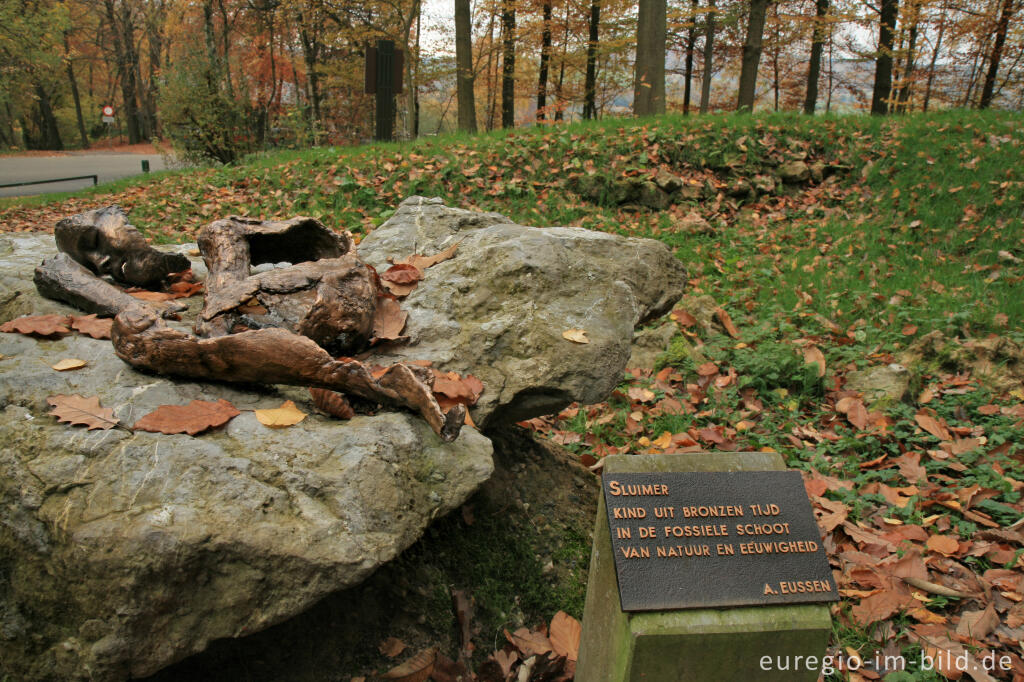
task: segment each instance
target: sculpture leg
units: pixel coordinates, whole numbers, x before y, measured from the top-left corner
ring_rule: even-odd
[[[165,374],[225,381],[313,386],[354,394],[372,400],[405,406],[417,411],[443,440],[450,442],[457,437],[465,418],[465,407],[460,405],[443,414],[419,369],[404,365],[393,365],[377,380],[366,366],[353,359],[336,360],[309,338],[278,328],[259,329],[211,338],[201,338],[170,328],[149,310],[133,308],[124,311],[116,317],[112,330],[112,340],[116,355],[135,367]]]

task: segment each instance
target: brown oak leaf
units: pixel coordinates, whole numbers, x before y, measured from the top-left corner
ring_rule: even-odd
[[[47,403],[53,408],[50,413],[57,418],[59,422],[87,426],[89,430],[97,429],[106,430],[118,425],[118,421],[112,409],[102,407],[98,397],[85,397],[78,395],[67,395],[59,394],[47,398]]]
[[[389,298],[379,298],[373,324],[373,333],[375,338],[381,340],[397,340],[402,338],[401,333],[405,326],[409,312],[402,310],[397,301]]]
[[[383,273],[379,276],[382,280],[392,282],[398,284],[412,284],[422,279],[423,275],[422,271],[414,265],[400,263],[391,266]]]
[[[434,378],[433,393],[445,396],[468,406],[475,404],[483,391],[484,387],[481,381],[473,375],[462,377],[456,372],[444,372],[434,369]]]
[[[428,679],[433,670],[438,650],[434,648],[429,648],[419,652],[412,658],[400,665],[393,668],[382,675],[382,679],[393,680],[400,682],[423,682]]]
[[[51,314],[47,315],[28,316],[15,319],[0,325],[0,332],[13,332],[35,336],[46,337],[69,333],[71,330],[68,326],[70,320],[68,316]]]
[[[100,318],[95,314],[82,316],[71,316],[70,319],[72,329],[86,335],[96,339],[111,339],[112,318]]]
[[[562,611],[558,611],[552,619],[549,630],[549,639],[553,650],[558,655],[573,661],[577,660],[581,633],[581,624],[576,619]]]
[[[186,405],[163,405],[140,418],[134,425],[133,429],[168,434],[186,433],[193,436],[210,428],[221,426],[240,413],[231,403],[224,399],[220,399],[215,402],[195,400]]]
[[[395,261],[395,265],[411,265],[422,271],[429,267],[453,257],[460,243],[456,243],[432,256],[424,256],[420,254],[414,254],[399,261]]]

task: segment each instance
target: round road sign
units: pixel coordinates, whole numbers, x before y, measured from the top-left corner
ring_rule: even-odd
[[[114,114],[114,108],[108,105],[103,107],[102,112],[104,116],[113,116]]]

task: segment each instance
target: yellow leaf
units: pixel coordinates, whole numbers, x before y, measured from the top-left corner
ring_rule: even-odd
[[[651,443],[661,449],[666,449],[671,443],[672,437],[672,433],[666,430],[657,438]]]
[[[308,415],[296,407],[293,401],[287,399],[280,408],[256,410],[254,411],[255,415],[260,422],[266,426],[274,428],[281,428],[294,425],[302,421]]]
[[[589,343],[589,340],[586,336],[586,330],[580,329],[569,329],[562,332],[563,338],[576,343],[583,344]]]
[[[76,358],[66,358],[59,361],[55,364],[50,366],[57,371],[66,371],[78,369],[86,366],[87,363],[83,360]]]

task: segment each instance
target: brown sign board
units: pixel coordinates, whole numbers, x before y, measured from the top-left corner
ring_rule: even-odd
[[[367,45],[365,51],[364,86],[364,94],[376,94],[378,79],[378,47]],[[404,50],[394,50],[392,61],[392,94],[399,94],[403,93],[404,77]]]
[[[622,473],[603,475],[603,486],[622,611],[645,611],[838,601],[839,595],[824,551],[819,530],[798,471],[741,471],[731,472]]]

